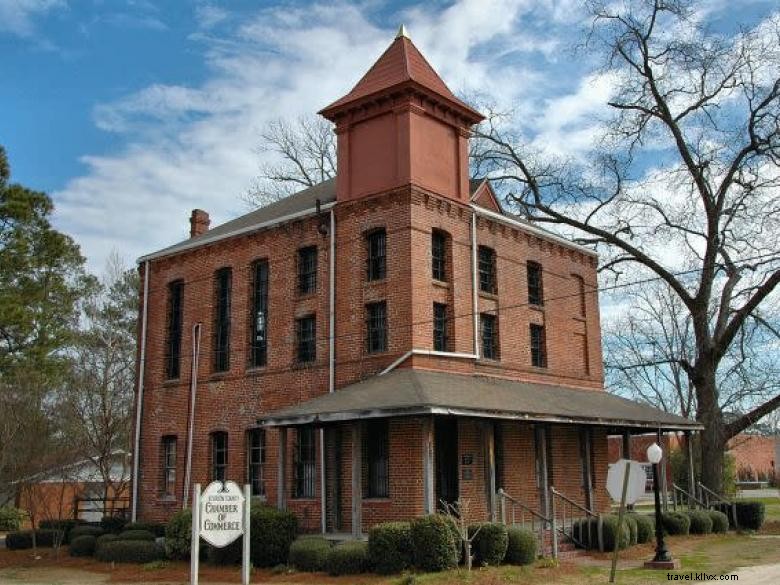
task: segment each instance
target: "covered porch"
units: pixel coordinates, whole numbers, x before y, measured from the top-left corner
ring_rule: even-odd
[[[570,504],[570,515],[580,508],[595,513],[607,511],[610,504],[604,485],[608,463],[607,435],[698,429],[697,423],[599,391],[582,390],[494,378],[409,369],[398,369],[298,405],[269,414],[257,421],[265,427],[278,429],[277,506],[299,512],[302,491],[317,499],[321,532],[339,537],[346,534],[361,539],[378,522],[408,519],[435,512],[446,502],[469,501],[469,521],[491,520],[520,521],[518,515],[548,523],[555,515],[555,497]],[[300,461],[301,446],[318,454],[316,465],[305,467]]]

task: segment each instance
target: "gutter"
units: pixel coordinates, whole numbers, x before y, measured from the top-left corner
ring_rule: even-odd
[[[472,274],[472,297],[473,341],[473,351],[478,360],[480,355],[479,338],[479,325],[478,302],[478,279],[477,274],[478,270],[477,255],[477,214],[475,206],[471,205],[473,209],[471,227],[471,252]]]
[[[335,389],[335,255],[336,251],[335,240],[335,215],[334,210],[331,206],[330,213],[330,225],[329,234],[330,238],[329,269],[329,393],[333,393]],[[321,495],[321,531],[323,535],[327,533],[326,486],[325,435],[324,429],[320,429],[320,458],[321,462],[320,469]]]
[[[137,518],[138,506],[139,484],[140,437],[142,420],[145,369],[146,335],[148,315],[148,297],[150,266],[150,262],[147,260],[144,265],[144,288],[142,321],[140,354],[138,391],[136,407],[136,414],[133,456],[131,521],[135,522]]]
[[[434,357],[445,357],[459,359],[479,359],[478,354],[471,354],[451,352],[446,352],[421,349],[413,349],[408,351],[393,362],[383,370],[376,375],[382,376],[393,370],[413,355],[422,355]]]
[[[506,224],[542,238],[553,241],[566,247],[574,249],[582,253],[593,257],[598,258],[598,253],[584,246],[577,244],[566,239],[551,232],[526,223],[517,221],[497,213],[472,204],[469,205],[477,214],[502,223]]]
[[[187,241],[177,246],[175,250],[164,249],[141,257],[136,261],[140,263],[176,254],[223,240],[250,233],[291,221],[312,215],[317,214],[317,208],[311,208],[305,210],[256,224],[237,229],[223,234],[211,235],[207,232],[203,237],[199,237],[193,241]],[[335,201],[320,206],[320,210],[326,210],[330,209],[335,205]]]

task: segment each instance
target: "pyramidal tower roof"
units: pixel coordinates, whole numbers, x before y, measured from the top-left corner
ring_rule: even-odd
[[[416,84],[465,110],[478,121],[482,119],[481,115],[455,96],[410,39],[404,25],[401,26],[393,42],[348,94],[323,109],[320,113],[327,117],[343,106],[403,84]]]

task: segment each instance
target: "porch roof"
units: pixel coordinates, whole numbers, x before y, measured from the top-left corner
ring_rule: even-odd
[[[473,416],[477,417],[515,419],[533,422],[573,423],[615,427],[632,427],[659,430],[695,430],[703,428],[699,423],[603,391],[576,389],[556,385],[522,382],[480,375],[466,375],[406,368],[394,370],[384,375],[377,375],[334,392],[258,417],[258,423],[265,426],[289,426],[326,423],[369,418],[431,414]]]

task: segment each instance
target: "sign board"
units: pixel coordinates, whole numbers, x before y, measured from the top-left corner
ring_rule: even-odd
[[[207,486],[200,497],[200,535],[203,539],[214,547],[221,548],[230,544],[243,534],[243,513],[244,499],[241,488],[233,481],[222,482],[214,481]]]
[[[624,478],[626,471],[626,462],[630,467],[629,482],[627,487],[625,503],[629,505],[634,504],[645,492],[646,475],[643,467],[638,461],[629,461],[621,459],[615,463],[610,464],[607,476],[606,485],[607,490],[613,501],[620,502],[623,490]]]
[[[192,534],[190,556],[190,585],[198,585],[200,537],[215,547],[221,548],[230,544],[243,534],[244,536],[242,552],[242,585],[249,585],[250,577],[250,507],[251,491],[249,485],[244,485],[243,492],[238,485],[231,481],[224,482],[214,481],[201,493],[200,484],[194,484],[192,507]]]

